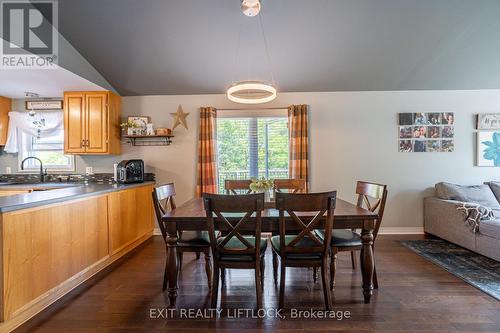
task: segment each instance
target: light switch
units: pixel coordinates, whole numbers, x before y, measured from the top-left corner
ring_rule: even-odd
[[[86,174],[91,175],[89,174],[93,174],[93,168],[88,166],[87,168],[86,166]]]
[[[11,167],[7,166],[6,169],[6,174],[11,174],[12,172]]]

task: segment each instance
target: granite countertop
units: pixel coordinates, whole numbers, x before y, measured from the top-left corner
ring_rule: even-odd
[[[0,191],[17,190],[37,188],[46,190],[34,191],[30,193],[20,194],[0,197],[0,213],[8,212],[23,209],[51,204],[81,198],[95,196],[101,194],[123,190],[130,188],[138,187],[155,183],[152,181],[147,181],[142,183],[126,184],[86,184],[76,183],[72,184],[66,183],[55,183],[43,184],[45,183],[31,184],[0,185]]]

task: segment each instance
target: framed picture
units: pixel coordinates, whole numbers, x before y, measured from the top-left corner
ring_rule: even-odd
[[[493,114],[478,114],[477,117],[477,124],[476,128],[479,130],[500,130],[500,113],[497,113]]]
[[[398,130],[399,152],[454,152],[454,124],[455,120],[453,112],[420,112],[416,113],[398,113]]]
[[[137,128],[139,128],[143,130],[146,130],[147,124],[150,123],[150,117],[146,116],[130,116],[127,118],[127,122],[131,122],[135,124]]]
[[[487,166],[500,167],[500,130],[498,131],[485,131],[477,132],[477,166]]]
[[[63,109],[63,101],[61,100],[43,100],[39,101],[25,101],[25,109],[28,110],[59,110]]]
[[[412,140],[400,140],[399,143],[399,152],[413,152],[413,145]]]

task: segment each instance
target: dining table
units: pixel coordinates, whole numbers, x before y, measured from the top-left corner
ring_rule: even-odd
[[[179,264],[177,256],[177,246],[179,231],[199,231],[208,230],[206,212],[201,198],[194,198],[163,215],[161,223],[165,225],[167,233],[166,241],[167,247],[167,263],[166,267],[168,283],[167,290],[170,306],[175,307],[178,294],[178,278]],[[369,303],[373,290],[373,279],[374,265],[373,242],[374,238],[373,233],[378,215],[371,211],[360,207],[341,199],[337,199],[334,214],[333,229],[361,229],[361,235],[362,247],[360,253],[360,258],[362,277],[362,291],[364,298],[364,303]],[[278,234],[279,230],[279,211],[272,207],[266,207],[262,213],[262,232]],[[291,217],[285,214],[286,231],[293,233],[301,230]],[[315,216],[312,212],[299,212],[295,214],[306,221],[309,216]],[[233,217],[236,221],[240,216],[235,215],[226,217],[230,222]]]

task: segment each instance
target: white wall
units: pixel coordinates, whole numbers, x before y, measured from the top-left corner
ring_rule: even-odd
[[[422,198],[433,193],[430,189],[436,182],[445,181],[467,184],[479,183],[493,179],[500,180],[500,169],[475,167],[475,144],[473,114],[485,112],[500,112],[500,90],[479,90],[475,91],[430,91],[283,93],[274,101],[266,106],[285,106],[304,103],[310,105],[310,137],[311,183],[313,191],[336,189],[342,199],[354,201],[354,189],[356,180],[368,180],[389,185],[389,196],[384,223],[384,227],[421,227],[423,223],[422,212]],[[175,182],[179,204],[194,196],[195,180],[198,110],[199,106],[212,106],[222,108],[236,106],[221,95],[185,95],[181,96],[143,96],[123,98],[123,115],[149,115],[157,126],[171,126],[172,119],[169,113],[176,111],[178,104],[182,104],[184,111],[190,113],[188,120],[189,131],[179,126],[175,131],[174,145],[167,147],[135,147],[123,146],[124,156],[100,157],[84,157],[77,160],[78,170],[82,171],[86,165],[93,165],[95,171],[111,171],[113,163],[121,159],[134,157],[144,159],[148,170],[157,174],[157,183]],[[455,153],[399,153],[397,143],[397,112],[441,112],[455,112]],[[0,158],[0,168],[5,165],[3,154]]]

